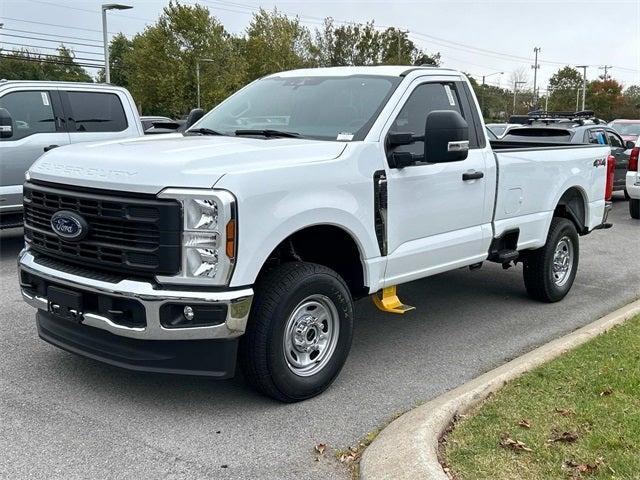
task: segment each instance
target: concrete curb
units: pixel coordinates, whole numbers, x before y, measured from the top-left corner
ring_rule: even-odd
[[[420,479],[439,480],[449,480],[438,461],[438,443],[439,439],[456,414],[463,414],[481,402],[490,394],[501,388],[505,383],[526,372],[582,344],[615,326],[640,313],[640,299],[604,317],[563,337],[552,341],[416,408],[406,413],[387,426],[364,452],[360,466],[360,478],[364,480],[416,480]]]

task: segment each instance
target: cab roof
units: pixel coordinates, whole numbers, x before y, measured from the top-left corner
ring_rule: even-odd
[[[406,66],[380,65],[378,66],[351,66],[331,67],[300,69],[276,73],[268,76],[266,78],[289,77],[316,76],[341,76],[364,75],[376,75],[392,77],[403,77],[414,71],[423,71],[428,72],[434,75],[453,75],[462,76],[462,73],[456,70],[446,68],[430,66]]]

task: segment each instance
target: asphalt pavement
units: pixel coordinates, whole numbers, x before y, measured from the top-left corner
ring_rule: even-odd
[[[552,339],[576,329],[640,297],[640,222],[630,218],[626,201],[617,200],[611,218],[615,227],[582,238],[579,273],[571,293],[562,302],[550,305],[533,302],[525,295],[521,266],[504,271],[499,265],[486,264],[478,271],[462,269],[400,286],[401,300],[418,308],[404,317],[378,312],[368,298],[358,302],[353,348],[344,370],[331,388],[321,396],[302,403],[283,405],[250,391],[241,378],[219,382],[206,379],[130,372],[71,355],[37,339],[33,309],[22,302],[18,288],[15,258],[22,245],[21,230],[10,230],[0,233],[0,478],[65,479],[83,478],[129,479],[348,479],[348,472],[332,457],[333,450],[355,444],[365,434],[391,418]],[[317,462],[313,446],[325,442],[331,449]]]

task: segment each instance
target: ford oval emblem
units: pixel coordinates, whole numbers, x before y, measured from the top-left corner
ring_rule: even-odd
[[[88,232],[88,224],[81,216],[73,212],[63,210],[55,213],[51,218],[51,227],[56,234],[63,239],[70,241],[78,241],[85,237]]]

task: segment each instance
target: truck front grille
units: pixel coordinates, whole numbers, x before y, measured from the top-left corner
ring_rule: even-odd
[[[178,273],[180,266],[180,252],[182,215],[179,203],[171,200],[159,200],[152,196],[125,197],[102,190],[73,190],[61,185],[26,183],[24,187],[24,203],[25,237],[32,249],[46,255],[87,266],[138,275],[172,275]],[[55,233],[51,225],[51,217],[61,210],[74,212],[82,216],[89,226],[87,236],[78,242],[62,238]]]

